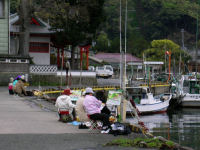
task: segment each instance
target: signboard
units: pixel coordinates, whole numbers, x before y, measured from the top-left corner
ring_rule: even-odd
[[[120,105],[121,102],[122,92],[121,90],[112,90],[108,92],[108,96],[107,103],[109,105]]]
[[[72,101],[77,101],[81,96],[81,92],[82,94],[81,90],[74,90],[70,91],[73,93],[70,95]]]

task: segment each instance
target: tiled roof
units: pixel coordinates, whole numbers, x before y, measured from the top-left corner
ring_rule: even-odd
[[[29,24],[31,24],[30,29],[30,33],[43,34],[50,34],[54,32],[49,30],[51,29],[49,28],[51,28],[49,24],[41,20],[40,18],[36,17],[32,17],[32,22]],[[15,33],[19,32],[19,17],[17,13],[10,15],[10,32],[17,32]],[[37,25],[35,25],[33,21],[36,21]]]
[[[93,57],[97,57],[96,58],[104,60],[105,62],[109,62],[113,63],[120,62],[120,57],[121,57],[120,53],[98,53]],[[130,54],[126,54],[126,62],[142,62],[142,59],[141,59]]]

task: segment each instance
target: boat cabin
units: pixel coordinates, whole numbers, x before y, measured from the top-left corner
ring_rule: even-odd
[[[184,93],[195,94],[200,94],[200,81],[199,80],[195,81],[197,80],[184,80],[183,87],[183,89]]]
[[[135,103],[136,104],[140,104],[141,103],[141,99],[148,99],[148,93],[150,93],[150,92],[149,88],[135,87],[133,88],[129,88],[125,89],[127,90],[128,99],[130,100],[131,98]]]

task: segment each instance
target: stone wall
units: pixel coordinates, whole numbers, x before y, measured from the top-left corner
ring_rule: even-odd
[[[0,63],[0,73],[6,72],[17,73],[22,73],[20,74],[28,73],[29,71],[29,64],[27,63]]]
[[[64,75],[61,79],[61,76],[51,75],[42,75],[30,74],[29,77],[29,81],[30,85],[39,86],[37,85],[45,86],[43,85],[50,86],[61,86],[59,85],[65,86],[66,84],[66,78]],[[69,80],[71,88],[72,87],[76,87],[81,86],[79,85],[84,86],[95,86],[97,85],[97,81],[96,77],[82,77],[81,80],[81,84],[80,83],[80,77],[71,77]]]
[[[61,76],[51,75],[44,75],[28,74],[28,81],[31,87],[32,86],[61,86],[61,82],[62,82],[62,86],[65,86],[66,84],[66,78],[63,76],[61,80]],[[97,86],[97,81],[96,77],[82,77],[81,80],[81,85],[80,82],[80,77],[71,77],[70,82],[71,83],[71,87],[86,86]],[[25,74],[20,72],[16,72],[8,73],[10,72],[5,73],[4,71],[4,73],[0,73],[0,86],[7,86],[9,82],[10,77],[14,77],[14,78],[18,76],[19,75]]]

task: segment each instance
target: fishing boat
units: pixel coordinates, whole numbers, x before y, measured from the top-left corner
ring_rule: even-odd
[[[181,84],[180,84],[182,88],[181,89],[181,93],[182,97],[181,98],[181,106],[184,107],[200,107],[200,79],[197,78],[196,75],[192,74],[188,75],[182,75],[181,81],[180,79]]]
[[[138,110],[140,114],[145,114],[160,113],[165,112],[169,106],[169,103],[172,97],[172,94],[168,93],[159,95],[157,96],[152,96],[154,95],[150,92],[149,88],[145,87],[135,87],[133,88],[127,88],[127,90],[129,98],[130,99],[135,103],[136,109],[138,109]],[[127,111],[131,111],[131,108],[129,107],[128,106]],[[130,102],[127,103],[131,103],[131,100]],[[129,105],[130,107],[130,104]]]

